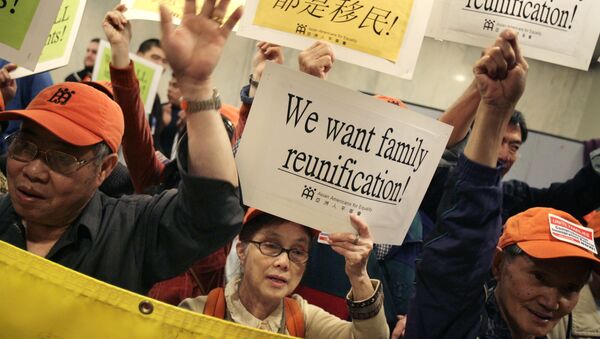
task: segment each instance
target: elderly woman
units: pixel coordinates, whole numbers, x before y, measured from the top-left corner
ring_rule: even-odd
[[[312,229],[284,219],[251,208],[246,215],[236,248],[242,268],[242,274],[227,284],[224,290],[213,290],[209,295],[184,300],[179,306],[197,312],[220,317],[244,325],[278,333],[308,338],[389,338],[389,332],[383,309],[383,298],[380,282],[369,278],[367,271],[367,259],[374,243],[367,225],[357,216],[351,214],[350,219],[359,234],[343,233],[334,233],[329,236],[329,243],[335,251],[346,258],[345,271],[353,287],[347,296],[352,322],[342,320],[313,305],[309,304],[298,295],[289,296],[299,284],[306,267],[310,243],[314,233]],[[322,277],[327,280],[336,277]]]

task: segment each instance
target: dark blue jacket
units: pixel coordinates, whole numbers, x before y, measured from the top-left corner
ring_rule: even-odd
[[[406,338],[449,338],[454,339],[479,337],[483,324],[487,323],[485,306],[486,300],[485,282],[488,278],[502,223],[502,191],[500,187],[500,170],[480,165],[461,155],[457,165],[449,175],[445,193],[441,203],[442,212],[438,219],[436,228],[423,249],[422,260],[417,264],[416,281],[416,294],[409,309]]]

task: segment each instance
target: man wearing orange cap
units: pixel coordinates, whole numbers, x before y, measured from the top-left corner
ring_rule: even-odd
[[[211,75],[217,64],[230,31],[241,16],[241,9],[237,9],[223,25],[212,18],[224,16],[228,2],[206,3],[198,15],[194,0],[186,0],[183,22],[176,30],[171,23],[171,16],[165,8],[161,8],[161,23],[167,55],[180,84],[183,95],[190,103],[187,142],[182,142],[178,159],[182,178],[179,190],[171,190],[156,196],[134,196],[117,199],[109,198],[96,190],[115,166],[123,131],[123,114],[118,105],[107,96],[91,86],[79,83],[64,83],[49,88],[40,93],[26,110],[1,112],[0,119],[22,118],[23,125],[19,133],[11,137],[7,167],[10,194],[0,196],[0,239],[53,261],[112,284],[143,294],[153,283],[179,274],[196,260],[220,247],[239,232],[243,213],[239,201],[237,174],[229,142],[218,113],[219,101],[211,82]]]
[[[594,255],[593,232],[580,226],[576,219],[564,212],[545,208],[531,209],[510,219],[499,242],[498,237],[501,225],[502,193],[500,185],[501,169],[497,167],[497,155],[507,123],[524,89],[528,66],[520,51],[515,33],[509,30],[501,33],[496,48],[487,49],[475,66],[474,71],[481,100],[472,134],[455,170],[451,174],[442,203],[447,206],[439,216],[437,227],[426,244],[416,272],[416,293],[409,310],[405,338],[525,338],[544,337],[560,319],[571,311],[576,304],[579,292],[593,269],[600,272],[600,262]],[[489,275],[492,271],[497,287],[489,289],[484,288]]]
[[[549,334],[549,339],[557,339],[568,338],[569,333],[571,339],[583,339],[600,338],[600,274],[592,271],[592,276],[586,286],[581,290],[578,303],[571,313],[560,321]],[[595,211],[585,218],[588,223],[587,226],[594,230],[596,248],[600,248],[600,213]]]

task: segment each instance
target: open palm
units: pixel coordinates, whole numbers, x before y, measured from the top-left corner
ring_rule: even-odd
[[[242,13],[241,7],[236,9],[226,22],[221,26],[214,18],[222,18],[225,14],[230,1],[224,0],[215,5],[216,0],[206,0],[199,14],[196,14],[196,0],[186,0],[183,18],[179,27],[175,28],[172,24],[171,14],[165,7],[161,5],[162,44],[175,77],[199,82],[208,79],[218,63],[228,36],[235,25],[240,18]]]

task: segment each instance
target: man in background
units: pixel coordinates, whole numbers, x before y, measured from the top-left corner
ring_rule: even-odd
[[[91,81],[93,69],[95,64],[99,46],[100,38],[93,38],[88,44],[85,55],[84,62],[84,69],[77,72],[72,73],[65,78],[65,82],[74,82]]]

